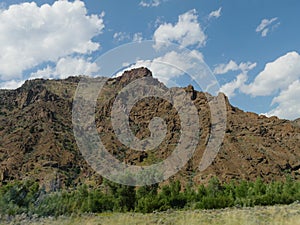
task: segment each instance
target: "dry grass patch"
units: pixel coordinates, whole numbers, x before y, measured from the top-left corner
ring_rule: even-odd
[[[290,205],[282,205],[264,207],[242,208],[239,209],[235,208],[231,208],[216,210],[205,210],[171,211],[147,214],[133,213],[103,213],[96,215],[83,215],[79,217],[60,217],[56,219],[52,218],[49,218],[36,221],[13,221],[7,224],[32,224],[37,225],[41,224],[62,225],[108,225],[138,225],[142,224],[149,225],[153,224],[186,225],[186,224],[193,225],[241,225],[300,225],[300,203],[295,203]]]

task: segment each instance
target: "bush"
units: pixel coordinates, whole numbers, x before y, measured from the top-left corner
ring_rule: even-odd
[[[158,184],[144,186],[137,188],[118,184],[105,180],[101,188],[93,189],[83,185],[72,191],[66,190],[46,193],[44,189],[39,187],[38,183],[30,181],[22,182],[16,182],[0,187],[0,214],[5,215],[14,215],[24,213],[29,215],[36,214],[40,216],[52,216],[67,215],[85,213],[97,213],[109,211],[122,212],[133,211],[145,213],[170,209],[181,209],[189,207],[200,209],[213,209],[236,206],[272,205],[277,204],[289,204],[297,200],[300,201],[300,183],[288,177],[285,182],[280,182],[264,183],[260,178],[253,182],[242,181],[238,182],[232,182],[228,184],[221,184],[217,178],[212,178],[207,186],[200,185],[196,191],[190,186],[183,190],[179,181],[172,182],[159,188]]]

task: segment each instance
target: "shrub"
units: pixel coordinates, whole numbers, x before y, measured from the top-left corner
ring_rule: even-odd
[[[189,207],[200,209],[212,209],[236,206],[270,205],[279,204],[289,204],[300,199],[300,183],[288,177],[285,182],[280,182],[264,183],[260,178],[253,182],[242,181],[238,182],[231,182],[228,184],[221,184],[217,178],[212,178],[207,186],[200,185],[196,191],[190,186],[183,190],[179,181],[172,182],[159,188],[158,184],[144,186],[137,188],[118,184],[105,180],[101,188],[90,189],[85,185],[80,186],[76,189],[71,191],[64,190],[60,191],[46,193],[43,187],[39,188],[39,184],[31,181],[21,182],[16,182],[2,186],[0,189],[0,214],[14,215],[24,213],[31,215],[36,214],[40,216],[52,216],[67,215],[85,213],[98,213],[108,211],[122,212],[133,211],[145,213],[170,209],[181,209]]]

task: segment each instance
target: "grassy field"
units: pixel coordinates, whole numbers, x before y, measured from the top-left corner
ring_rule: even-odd
[[[170,224],[194,225],[198,224],[205,225],[262,225],[270,224],[275,225],[300,225],[300,203],[295,203],[290,205],[246,208],[230,208],[218,210],[170,211],[158,213],[143,214],[137,213],[105,213],[94,215],[86,215],[70,217],[49,218],[39,219],[38,218],[31,220],[25,218],[19,217],[14,218],[9,221],[3,222],[0,224],[32,224],[37,225],[41,224],[62,225],[84,225],[82,224],[91,225],[120,225],[159,224]]]

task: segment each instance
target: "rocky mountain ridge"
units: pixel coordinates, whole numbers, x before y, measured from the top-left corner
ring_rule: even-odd
[[[52,191],[62,187],[71,187],[81,183],[100,185],[103,179],[85,161],[77,147],[73,133],[72,120],[72,102],[80,77],[70,77],[64,80],[49,80],[39,79],[26,81],[23,86],[15,90],[0,90],[0,182],[5,183],[15,180],[33,179],[44,185]],[[197,169],[205,149],[210,129],[210,114],[207,96],[204,92],[195,91],[192,86],[182,88],[191,98],[198,111],[201,128],[199,143],[194,154],[187,164],[175,175],[169,179],[180,179],[182,183],[193,182],[194,184],[205,183],[213,176],[217,176],[222,182],[227,182],[233,179],[255,180],[258,176],[267,181],[284,180],[287,173],[297,179],[300,179],[300,132],[299,119],[294,121],[282,120],[275,117],[266,117],[249,112],[245,112],[231,105],[226,97],[227,119],[227,125],[224,139],[220,150],[212,165],[202,172]],[[130,127],[135,136],[141,139],[148,137],[150,133],[148,128],[149,122],[153,116],[163,118],[166,122],[168,130],[163,143],[155,150],[139,152],[127,148],[116,138],[109,118],[114,100],[121,89],[137,78],[150,77],[155,85],[168,89],[161,83],[152,77],[151,72],[145,68],[140,68],[125,72],[121,77],[109,79],[99,96],[96,109],[96,126],[101,139],[110,153],[123,162],[133,165],[150,165],[166,158],[171,154],[180,137],[180,119],[174,107],[168,102],[158,98],[148,98],[135,104],[130,113]]]

